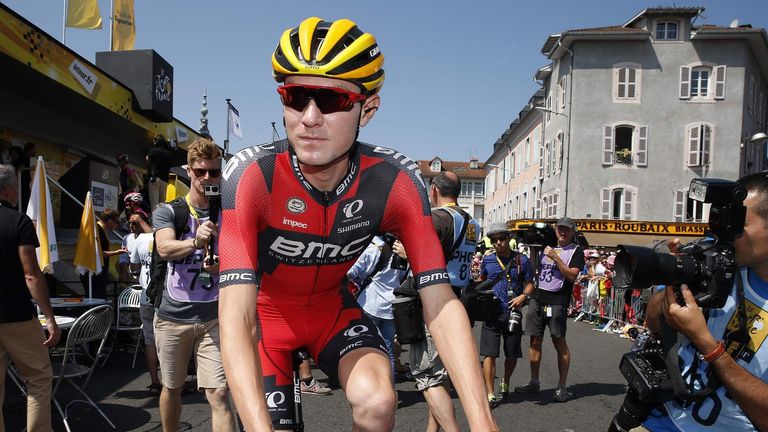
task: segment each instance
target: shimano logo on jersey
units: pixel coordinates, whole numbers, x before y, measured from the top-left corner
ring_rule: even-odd
[[[283,224],[288,226],[295,227],[304,228],[304,229],[308,228],[308,224],[297,221],[292,220],[285,217],[284,217],[282,221]]]
[[[280,391],[274,391],[276,392],[266,393],[267,405],[271,408],[277,408],[285,402],[286,398],[284,393]]]
[[[366,227],[370,226],[371,222],[369,221],[362,221],[349,226],[343,227],[341,227],[337,229],[337,233],[344,233],[352,231],[359,228]]]
[[[351,218],[362,209],[363,205],[363,201],[359,199],[346,204],[343,208],[344,215],[348,218]]]
[[[351,241],[343,246],[315,241],[311,241],[307,242],[289,239],[279,235],[272,243],[269,248],[269,253],[282,262],[289,264],[300,265],[306,265],[329,264],[346,262],[358,256],[365,248],[370,240],[371,236],[367,235],[364,237]]]
[[[363,325],[356,325],[351,328],[345,331],[344,335],[350,338],[353,338],[358,336],[359,335],[368,331],[368,327],[367,327]]]
[[[391,149],[383,147],[375,147],[373,152],[391,156],[394,160],[399,162],[402,165],[408,170],[412,172],[417,179],[421,182],[422,186],[426,187],[426,186],[420,174],[420,170],[417,163],[408,157],[403,154]]]
[[[223,284],[227,282],[234,282],[238,281],[247,282],[254,282],[254,276],[253,272],[229,272],[220,274],[219,279],[220,284]]]
[[[338,185],[335,192],[337,196],[341,195],[344,191],[349,185],[353,178],[357,170],[357,167],[355,163],[350,163],[349,173],[348,174],[339,186]]]

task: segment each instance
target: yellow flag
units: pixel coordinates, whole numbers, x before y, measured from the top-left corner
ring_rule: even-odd
[[[91,192],[87,193],[80,225],[75,254],[73,262],[78,272],[83,274],[89,271],[95,274],[101,273],[103,264],[102,261],[102,253],[100,243],[98,240],[98,231],[92,203]]]
[[[112,51],[127,50],[133,50],[135,41],[135,23],[134,4],[133,0],[113,0],[112,33]]]
[[[59,260],[57,246],[56,235],[54,227],[53,214],[51,202],[51,196],[46,177],[46,173],[44,161],[42,156],[38,156],[31,193],[26,213],[35,224],[36,231],[40,245],[36,250],[39,266],[44,273],[53,273],[53,263]]]
[[[102,29],[102,22],[99,8],[97,0],[68,0],[67,6],[66,27],[70,27],[86,29]]]

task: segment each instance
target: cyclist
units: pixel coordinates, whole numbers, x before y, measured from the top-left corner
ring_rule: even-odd
[[[327,22],[313,16],[283,33],[271,61],[283,107],[287,140],[243,150],[230,160],[223,173],[220,296],[220,320],[224,366],[238,411],[247,430],[292,429],[291,352],[305,346],[323,371],[340,383],[351,406],[355,430],[393,430],[396,396],[391,379],[390,363],[383,340],[347,290],[345,274],[375,235],[391,230],[405,243],[423,304],[425,319],[456,386],[472,430],[497,430],[486,401],[474,341],[464,309],[451,290],[439,241],[432,226],[429,201],[416,163],[396,151],[357,142],[358,130],[370,122],[380,105],[379,91],[384,81],[383,57],[373,35],[363,32],[349,19]]]

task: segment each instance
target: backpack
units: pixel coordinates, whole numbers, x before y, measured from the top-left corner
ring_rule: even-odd
[[[150,303],[156,308],[159,308],[162,300],[162,293],[166,285],[167,265],[167,261],[160,258],[158,251],[155,232],[153,236],[152,260],[150,270],[150,280],[147,287],[146,293]],[[190,212],[187,202],[184,198],[178,198],[168,203],[172,207],[174,215],[174,228],[176,235],[176,240],[180,240],[183,235],[189,232],[188,220]]]

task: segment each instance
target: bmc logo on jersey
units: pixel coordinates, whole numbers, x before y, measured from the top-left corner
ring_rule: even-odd
[[[348,218],[351,218],[362,209],[363,205],[363,201],[359,199],[351,202],[345,205],[343,208],[344,215]]]
[[[429,285],[436,282],[441,281],[449,280],[449,276],[447,272],[439,272],[435,273],[429,274],[419,277],[418,282],[418,286],[423,287],[421,286]]]
[[[269,249],[277,254],[289,257],[299,257],[305,259],[333,259],[354,257],[360,253],[367,245],[370,239],[370,234],[361,238],[352,241],[343,246],[319,242],[306,242],[288,239],[282,236],[278,236],[270,246]]]

